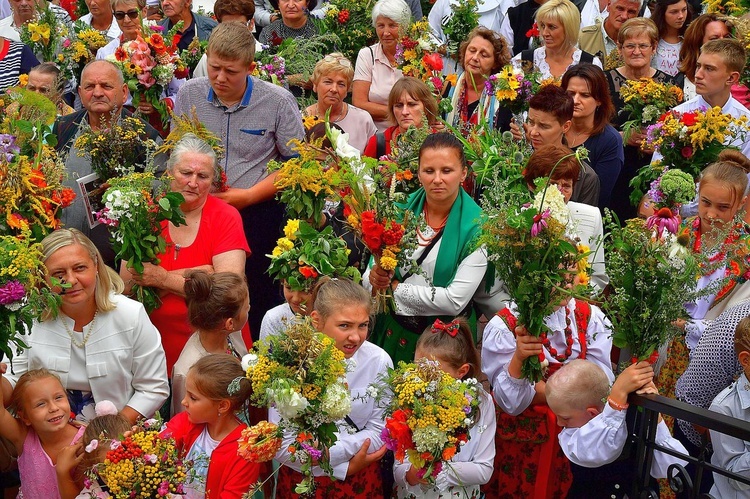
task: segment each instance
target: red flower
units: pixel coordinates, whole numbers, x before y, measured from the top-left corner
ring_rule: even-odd
[[[696,113],[684,113],[680,119],[680,122],[689,127],[695,125],[696,123]]]
[[[121,46],[116,49],[115,53],[115,57],[117,61],[124,61],[128,59],[128,57],[127,53],[124,48]]]
[[[303,266],[298,269],[301,275],[307,279],[313,278],[313,279],[317,277],[319,275],[317,271],[311,266]]]
[[[538,29],[538,26],[536,22],[534,22],[533,26],[526,32],[526,36],[527,38],[536,37],[540,35],[540,33]]]
[[[415,48],[418,44],[418,42],[406,36],[402,38],[401,43],[405,50],[409,50]]]
[[[380,249],[382,242],[382,236],[385,229],[381,223],[375,221],[375,213],[371,210],[362,213],[361,218],[363,237],[364,242],[371,251],[375,253]]]
[[[423,65],[432,71],[442,71],[443,67],[443,61],[441,56],[437,53],[431,53],[423,56],[422,61]]]
[[[279,46],[283,42],[283,38],[281,38],[274,30],[271,35],[271,42],[272,46]]]
[[[688,159],[693,156],[693,150],[691,146],[685,146],[681,151],[681,153],[684,158]]]
[[[348,10],[344,9],[345,10],[340,11],[338,17],[338,19],[339,23],[344,24],[349,20],[350,14]]]
[[[404,234],[404,230],[402,226],[395,222],[390,222],[388,227],[383,233],[382,238],[383,242],[387,245],[398,245],[401,241]]]
[[[174,76],[179,79],[180,78],[187,78],[189,75],[189,68],[185,67],[185,68],[177,70],[175,70]]]
[[[161,34],[153,33],[150,37],[150,45],[154,50],[156,54],[162,54],[167,52],[167,49],[164,43],[164,39]]]

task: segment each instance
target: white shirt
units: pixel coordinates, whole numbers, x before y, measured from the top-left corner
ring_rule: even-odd
[[[554,77],[551,72],[550,66],[546,60],[546,51],[545,47],[539,47],[534,50],[533,59],[534,68],[540,72],[542,79],[548,79]],[[517,68],[522,70],[523,68],[522,54],[519,53],[511,59],[511,63]],[[577,47],[573,54],[571,66],[578,64],[580,61],[582,51]],[[600,68],[603,68],[601,61],[598,57],[594,57],[592,63]]]
[[[0,37],[8,39],[12,41],[21,42],[19,31],[14,27],[12,14],[0,20]]]
[[[750,121],[750,111],[736,99],[730,95],[727,101],[722,108],[722,113],[738,118],[745,115]],[[673,108],[673,110],[681,113],[704,109],[708,109],[712,107],[700,94],[694,98],[687,101]],[[746,133],[745,142],[741,141],[741,135],[734,138],[727,136],[728,142],[724,145],[732,145],[738,147],[744,155],[750,157],[750,133]],[[663,158],[659,151],[655,151],[652,159],[652,163]]]
[[[385,425],[384,418],[385,408],[389,401],[383,399],[378,405],[373,398],[367,394],[367,388],[380,377],[387,374],[387,369],[393,367],[390,357],[383,349],[365,340],[362,345],[347,362],[348,370],[346,377],[352,399],[352,407],[349,418],[359,430],[354,429],[347,421],[341,420],[337,422],[336,443],[329,449],[330,463],[333,468],[333,475],[336,479],[345,480],[350,459],[360,450],[364,441],[370,439],[369,454],[378,451],[383,445],[381,433]],[[276,455],[276,460],[297,471],[301,470],[299,461],[291,462],[287,449],[297,435],[286,431],[281,448]],[[279,413],[273,408],[269,408],[269,421],[275,423],[280,421]],[[313,476],[321,476],[326,473],[316,465],[312,470]]]
[[[583,467],[594,468],[608,464],[616,460],[622,452],[626,443],[628,432],[626,422],[626,411],[618,411],[614,409],[607,403],[603,411],[580,428],[563,428],[558,437],[562,450],[571,462]],[[656,450],[650,473],[655,478],[666,478],[668,467],[672,464],[679,464],[686,467],[687,462]],[[683,444],[673,437],[665,423],[662,421],[657,424],[655,443],[681,453],[688,454]]]
[[[675,44],[669,43],[662,39],[660,39],[658,43],[657,48],[650,66],[674,77],[679,71],[678,65],[679,61],[679,54],[682,44],[682,40]]]
[[[495,315],[484,329],[481,358],[483,363],[482,369],[491,381],[495,401],[502,410],[511,415],[517,415],[524,411],[532,402],[535,392],[533,383],[523,378],[517,379],[508,374],[508,366],[516,349],[516,341],[514,333],[510,331],[502,318]],[[615,378],[611,367],[610,356],[612,346],[610,322],[598,307],[591,305],[591,313],[586,334],[587,349],[586,360],[592,361],[604,370],[611,384]],[[570,319],[570,326],[573,337],[572,351],[569,360],[579,358],[581,351],[581,346],[578,340],[578,329],[574,314],[576,300],[572,297],[567,307],[559,309],[545,318],[545,324],[554,333],[549,335],[550,345],[560,353],[564,353],[566,349],[564,330],[566,325],[566,308]],[[559,362],[551,356],[547,349],[543,348],[545,356],[550,364]],[[511,302],[510,311],[517,316],[517,309],[515,304]]]
[[[609,15],[608,10],[608,6],[605,6],[603,10],[600,11],[599,0],[587,0],[581,12],[581,21],[580,28],[603,23]]]
[[[12,13],[9,1],[7,0],[0,0],[0,18],[4,18],[11,15]]]
[[[431,499],[479,497],[479,486],[487,483],[492,476],[495,453],[495,438],[496,428],[495,407],[491,397],[480,387],[480,410],[479,420],[469,431],[469,440],[451,460],[449,465],[445,465],[437,477],[435,485],[426,489],[419,485],[410,486],[405,477],[412,465],[406,458],[403,463],[394,462],[394,476],[398,489],[398,498],[427,498]]]
[[[265,340],[269,336],[280,332],[286,329],[286,325],[288,321],[294,319],[295,315],[288,303],[285,302],[269,310],[263,317],[260,329],[259,338],[261,340]]]
[[[112,312],[97,312],[95,328],[84,348],[86,353],[85,361],[91,392],[95,401],[111,400],[119,411],[127,405],[146,417],[153,415],[161,406],[169,394],[165,356],[159,332],[152,324],[142,304],[119,294],[113,294],[109,297],[117,306]],[[74,347],[62,321],[66,322],[72,332],[74,325],[73,320],[61,313],[57,319],[34,323],[31,334],[21,338],[30,348],[13,358],[13,374],[9,370],[5,377],[13,386],[21,375],[30,370],[45,367],[60,377],[63,386],[67,388],[71,366],[71,352]]]
[[[205,499],[206,493],[205,487],[207,474],[211,456],[213,451],[218,447],[221,442],[210,437],[208,430],[207,424],[193,443],[186,457],[187,461],[193,463],[192,472],[188,474],[185,485],[185,499]]]
[[[588,257],[588,261],[591,266],[591,284],[599,290],[603,290],[610,280],[606,274],[603,241],[603,224],[601,213],[598,208],[589,205],[570,201],[567,205],[570,215],[567,231],[580,238],[581,243],[589,246],[591,252]]]
[[[710,430],[711,440],[714,450],[710,463],[750,479],[750,443],[722,433]],[[717,395],[710,406],[710,410],[745,421],[750,420],[750,384],[744,371],[735,383],[725,389]],[[750,498],[750,486],[714,472],[714,484],[710,492],[712,496],[724,499],[743,498]]]
[[[110,26],[105,34],[108,41],[112,40],[119,37],[122,32],[113,16]],[[91,26],[91,22],[93,17],[94,16],[90,13],[80,17],[80,21],[81,21]]]

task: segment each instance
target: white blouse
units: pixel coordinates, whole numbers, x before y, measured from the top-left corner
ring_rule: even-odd
[[[541,78],[544,79],[555,78],[546,59],[546,51],[545,47],[539,47],[534,50],[533,59],[534,68],[541,73]],[[573,54],[572,61],[568,68],[574,65],[579,64],[582,52],[581,49],[576,48]],[[519,53],[511,60],[512,64],[519,69],[523,69],[522,53]],[[598,57],[594,57],[592,63],[600,68],[603,68],[601,61]]]

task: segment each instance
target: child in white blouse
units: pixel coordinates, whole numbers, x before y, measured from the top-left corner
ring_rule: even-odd
[[[480,406],[479,419],[469,432],[469,440],[441,471],[437,476],[434,486],[429,486],[426,480],[418,478],[416,469],[406,460],[402,463],[395,462],[393,475],[398,486],[398,498],[428,498],[432,499],[454,497],[474,499],[480,497],[480,486],[488,482],[493,472],[493,462],[495,455],[495,444],[494,440],[496,425],[494,405],[490,396],[484,389],[480,388]],[[437,361],[440,365],[441,369],[456,379],[485,378],[480,369],[480,360],[479,353],[474,345],[471,329],[464,319],[455,319],[446,325],[438,319],[434,324],[423,332],[416,345],[415,359],[426,358]]]
[[[557,418],[558,425],[563,427],[558,437],[562,450],[572,463],[587,468],[597,468],[613,462],[619,458],[625,446],[628,434],[626,419],[627,400],[630,393],[658,393],[653,383],[654,372],[650,362],[642,361],[628,366],[617,378],[610,391],[608,377],[601,368],[592,362],[577,359],[566,364],[548,379],[545,389],[547,403]],[[676,463],[684,465],[688,463],[672,456],[656,451],[650,474],[655,478],[665,478],[669,465]],[[656,443],[682,453],[688,454],[683,445],[671,435],[667,426],[661,418],[657,427]],[[628,480],[621,476],[617,479],[626,487]],[[574,488],[578,477],[574,471]]]
[[[348,367],[346,376],[352,399],[352,408],[349,416],[337,423],[336,443],[329,449],[329,458],[336,481],[330,480],[319,466],[313,466],[316,488],[315,497],[327,498],[382,497],[382,484],[379,462],[386,451],[381,435],[384,425],[384,411],[388,401],[379,404],[367,394],[368,386],[387,373],[387,369],[394,367],[388,354],[378,346],[366,341],[372,310],[371,295],[360,286],[347,279],[331,279],[323,276],[313,290],[313,309],[311,315],[316,328],[334,340],[336,347],[344,353]],[[290,462],[287,447],[294,435],[287,434],[276,458],[281,464],[275,497],[300,497],[293,493],[296,484],[302,480],[299,462]],[[269,421],[279,422],[279,413],[272,407],[269,411]]]

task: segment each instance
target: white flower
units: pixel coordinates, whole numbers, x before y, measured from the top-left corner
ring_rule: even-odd
[[[144,423],[144,427],[148,429],[149,428],[155,427],[158,423],[159,422],[155,419],[152,418],[147,420]]]
[[[321,410],[327,415],[330,420],[335,421],[344,418],[351,410],[351,397],[346,387],[341,384],[335,384],[327,388],[322,399]]]
[[[293,419],[303,412],[309,405],[308,400],[290,387],[281,385],[278,389],[268,388],[267,393],[268,397],[273,403],[282,418],[287,419]]]
[[[379,393],[379,392],[378,388],[372,385],[369,385],[366,391],[369,396],[374,398],[378,397]]]
[[[242,357],[241,364],[244,371],[246,371],[255,365],[258,361],[258,355],[251,353],[249,353]]]
[[[423,37],[419,39],[418,43],[421,49],[425,51],[433,51],[434,49],[433,43],[428,39],[426,39]]]
[[[339,132],[335,143],[335,151],[338,156],[342,158],[355,160],[360,158],[360,154],[359,150],[349,144],[349,134],[335,130]]]
[[[5,305],[6,308],[14,312],[18,310],[22,307],[22,301],[18,301]]]
[[[550,215],[563,225],[567,225],[570,213],[567,207],[563,196],[556,186],[550,184],[545,188],[543,186],[537,190],[532,204],[540,213],[548,209],[550,210]]]
[[[98,448],[99,443],[97,439],[92,439],[89,444],[85,447],[85,452],[87,453],[91,453]]]

